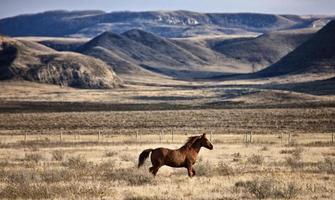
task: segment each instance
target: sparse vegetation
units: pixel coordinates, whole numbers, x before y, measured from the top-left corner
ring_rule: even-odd
[[[84,156],[79,155],[79,156],[70,157],[65,161],[61,164],[64,166],[73,169],[77,170],[81,170],[86,169],[92,166],[92,163],[88,162]]]
[[[123,199],[127,198],[138,199],[160,199],[183,198],[187,195],[191,196],[195,194],[202,199],[212,198],[217,199],[228,197],[253,199],[257,198],[288,199],[316,197],[331,197],[334,187],[330,183],[334,177],[334,159],[329,156],[322,161],[315,155],[319,151],[311,147],[307,150],[298,146],[283,149],[279,141],[271,146],[271,150],[261,151],[264,145],[255,143],[251,146],[245,146],[242,140],[236,141],[239,136],[222,139],[225,143],[214,144],[215,151],[201,150],[200,155],[194,167],[196,175],[193,179],[188,178],[186,169],[163,168],[154,179],[147,169],[151,166],[149,159],[142,168],[136,169],[134,162],[139,152],[143,151],[143,146],[135,143],[123,143],[120,138],[127,142],[132,136],[122,136],[118,137],[114,136],[113,140],[121,141],[119,145],[106,147],[105,143],[100,143],[93,147],[75,145],[70,148],[55,149],[55,147],[45,147],[36,152],[31,148],[20,148],[16,151],[28,156],[23,157],[7,154],[4,164],[0,166],[0,195],[6,198],[24,199],[28,198],[39,199],[69,198],[73,197],[80,198],[106,198]],[[149,146],[170,146],[172,149],[175,144],[167,143],[154,143]],[[279,164],[288,157],[293,159],[289,162],[299,160],[298,168],[294,162],[289,164],[285,161],[283,165]],[[181,143],[185,140],[185,135],[175,135],[174,140]],[[325,146],[320,154],[325,155],[330,150]],[[302,162],[305,157],[312,161],[308,163]],[[158,187],[159,191],[153,191],[151,187]],[[307,168],[299,168],[301,162]],[[286,169],[294,169],[288,175]],[[148,135],[147,138],[157,138],[153,135]],[[5,153],[7,149],[0,149],[0,151]],[[40,156],[29,156],[36,153]],[[310,186],[314,188],[313,192],[310,191]],[[221,135],[215,135],[220,140]],[[257,135],[256,138],[266,137]],[[58,143],[61,147],[64,143]],[[196,187],[200,183],[202,187]],[[47,156],[52,156],[48,160]]]
[[[62,150],[56,150],[52,152],[52,159],[56,161],[63,161],[63,160],[65,156],[65,152]]]
[[[27,161],[32,161],[36,163],[40,162],[43,158],[43,156],[39,153],[27,153],[29,154],[25,154],[25,156],[24,160]]]
[[[295,183],[291,182],[290,182],[286,184],[280,182],[272,178],[268,177],[263,177],[259,178],[256,178],[250,181],[240,181],[235,183],[235,187],[237,188],[241,188],[245,189],[246,192],[248,192],[258,199],[265,199],[270,198],[279,199],[277,198],[291,199],[297,197],[301,189]]]
[[[253,155],[249,157],[248,156],[247,163],[255,165],[259,165],[263,164],[264,160],[264,157],[263,156],[258,154],[255,154]]]
[[[108,151],[105,153],[106,157],[112,157],[118,155],[118,152],[114,151]]]
[[[326,157],[323,161],[318,162],[318,167],[321,172],[325,172],[331,174],[335,174],[335,158]]]
[[[290,166],[292,170],[302,169],[304,165],[304,163],[302,161],[302,152],[304,151],[302,147],[296,147],[291,151],[290,151],[292,155],[291,156],[286,158],[286,164]]]

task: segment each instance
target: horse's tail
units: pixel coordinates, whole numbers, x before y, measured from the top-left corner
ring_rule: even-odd
[[[139,156],[138,161],[138,168],[139,168],[143,165],[145,161],[149,156],[150,152],[154,150],[152,149],[148,149],[144,150]]]

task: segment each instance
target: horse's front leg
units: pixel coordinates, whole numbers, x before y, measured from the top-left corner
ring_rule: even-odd
[[[192,171],[194,177],[196,174],[196,173],[193,167],[192,166]]]
[[[188,171],[188,176],[191,177],[195,175],[195,172],[193,168],[192,169],[192,164],[189,162],[188,161],[186,167]]]

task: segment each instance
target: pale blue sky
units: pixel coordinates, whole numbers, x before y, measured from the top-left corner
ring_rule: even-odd
[[[113,11],[126,11],[124,10],[135,11],[162,10],[187,10],[203,12],[256,12],[282,14],[316,14],[335,15],[335,0],[0,0],[0,18],[28,13],[34,13],[49,10],[63,9],[68,10],[103,10],[108,12]]]

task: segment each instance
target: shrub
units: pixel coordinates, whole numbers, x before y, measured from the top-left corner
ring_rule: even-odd
[[[103,177],[108,181],[125,181],[127,185],[134,186],[144,185],[146,184],[153,183],[154,179],[154,178],[149,172],[145,171],[135,168],[127,168],[125,169],[114,169],[107,171],[104,172]]]
[[[106,157],[112,157],[117,155],[119,153],[115,151],[107,151],[105,154]]]
[[[14,184],[29,184],[35,182],[37,182],[41,180],[41,178],[37,172],[30,170],[19,170],[21,171],[17,171],[7,172],[7,182]]]
[[[331,174],[335,174],[335,158],[326,157],[325,159],[324,157],[324,161],[318,163],[318,169],[323,172],[325,172]]]
[[[292,170],[294,170],[298,169],[303,168],[303,165],[304,167],[302,160],[301,162],[302,156],[303,148],[299,147],[296,147],[295,149],[291,151],[292,156],[291,157],[287,157],[286,160],[287,165],[289,165],[290,166]]]
[[[43,158],[43,156],[41,154],[37,153],[32,153],[28,154],[25,154],[25,156],[24,160],[27,161],[32,161],[36,163],[40,162]]]
[[[261,149],[261,151],[268,151],[270,149],[266,146],[263,146]]]
[[[212,167],[209,162],[210,161],[207,161],[199,160],[195,166],[194,164],[194,169],[196,173],[197,176],[208,176],[213,175],[213,171]]]
[[[234,153],[232,154],[233,158],[233,161],[236,162],[240,161],[241,157],[241,155],[238,151],[238,153]]]
[[[289,149],[284,149],[280,151],[280,154],[292,154],[293,150]]]
[[[255,165],[259,165],[263,164],[264,160],[264,157],[262,155],[258,155],[254,154],[247,159],[247,163],[249,163]]]
[[[96,166],[95,167],[95,174],[100,177],[101,176],[106,172],[113,170],[116,168],[116,162],[113,160],[111,161],[104,162]]]
[[[301,160],[302,156],[302,152],[305,150],[301,147],[297,147],[293,150],[292,154],[293,158],[298,159],[296,160]]]
[[[68,160],[62,163],[63,165],[64,166],[69,167],[69,168],[78,170],[82,169],[86,169],[92,166],[92,163],[87,161],[85,157],[81,156],[75,156],[77,157],[72,157],[68,158]]]
[[[50,183],[54,183],[64,181],[70,181],[74,179],[74,176],[75,174],[69,170],[65,169],[55,169],[51,170],[48,170],[41,173],[41,177],[44,182]]]
[[[52,152],[52,159],[56,161],[63,161],[63,160],[65,156],[65,152],[62,150],[56,150]]]
[[[236,174],[235,173],[235,172],[233,168],[227,164],[223,162],[219,162],[217,168],[218,175],[227,176]]]
[[[120,156],[121,160],[128,162],[135,161],[135,158],[128,154],[123,154]]]
[[[300,190],[300,188],[294,183],[292,183],[284,184],[276,180],[271,177],[267,177],[263,178],[257,178],[250,181],[245,181],[247,182],[240,181],[235,183],[235,188],[244,188],[245,191],[253,195],[258,199],[273,198],[277,199],[278,198],[284,198],[288,199],[295,198],[298,194]]]
[[[34,183],[35,184],[22,183],[18,184],[10,184],[5,187],[0,193],[1,198],[14,199],[50,199],[52,196],[46,185],[42,184]]]

